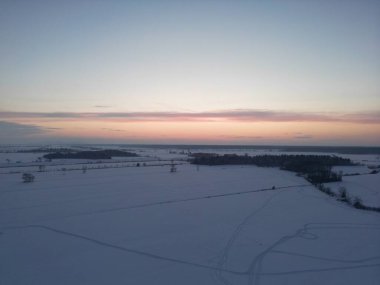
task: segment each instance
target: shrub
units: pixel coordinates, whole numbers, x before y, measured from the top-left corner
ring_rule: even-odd
[[[355,197],[353,200],[353,204],[352,204],[355,208],[359,209],[363,209],[366,207],[362,204],[362,200],[358,197]]]
[[[23,173],[22,178],[24,183],[28,183],[33,182],[35,178],[34,175],[33,175],[29,173]]]
[[[350,201],[348,193],[345,187],[343,187],[343,186],[339,188],[339,192],[338,196],[339,200],[343,201],[348,202]]]
[[[337,195],[328,187],[325,188],[325,193],[328,194],[328,195],[333,197]]]

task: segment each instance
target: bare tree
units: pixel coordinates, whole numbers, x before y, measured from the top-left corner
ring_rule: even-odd
[[[175,165],[173,160],[172,159],[170,171],[172,173],[177,172],[177,169]]]

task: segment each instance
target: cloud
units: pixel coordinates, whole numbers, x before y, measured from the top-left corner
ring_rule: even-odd
[[[312,135],[303,133],[304,132],[295,132],[293,136],[294,139],[312,139],[313,137]]]
[[[251,140],[262,139],[265,137],[259,136],[251,136],[235,135],[230,136],[226,135],[221,135],[223,136],[220,136],[221,138],[234,139]]]
[[[204,121],[208,122],[219,121],[261,122],[340,122],[366,124],[380,124],[380,111],[353,113],[334,113],[312,112],[281,111],[269,110],[245,109],[234,109],[232,110],[201,112],[87,112],[83,113],[65,112],[54,112],[50,113],[34,112],[0,112],[0,118],[6,119],[19,118],[58,119],[75,119],[102,120],[126,122],[146,121],[147,122],[172,121]]]
[[[313,137],[314,136],[308,135],[304,134],[306,135],[300,134],[302,135],[295,135],[294,138],[297,139],[312,139]]]
[[[39,134],[43,133],[47,131],[45,128],[38,126],[34,125],[22,124],[4,121],[0,121],[0,132],[4,135],[30,135]]]
[[[113,106],[103,105],[95,105],[92,107],[99,108],[110,108]]]
[[[102,130],[110,131],[117,132],[123,132],[126,130],[116,129],[106,128],[102,128]]]
[[[45,137],[54,130],[58,129],[60,128],[53,128],[47,127],[47,128],[36,125],[30,124],[24,124],[5,121],[0,121],[0,131],[2,139],[1,140],[2,143],[6,143],[25,142],[26,140],[29,142]]]

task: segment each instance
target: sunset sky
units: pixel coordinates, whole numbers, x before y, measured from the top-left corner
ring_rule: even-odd
[[[135,1],[78,0],[74,1],[34,1],[1,0],[0,8],[0,143],[138,143],[231,144],[352,145],[373,146],[380,144],[380,0],[249,0]]]

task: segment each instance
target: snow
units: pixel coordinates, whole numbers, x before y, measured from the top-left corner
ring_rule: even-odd
[[[339,188],[344,187],[351,198],[357,197],[361,199],[364,205],[375,207],[380,207],[380,174],[378,173],[376,174],[357,175],[351,176],[343,176],[342,182],[336,182],[327,184],[328,187],[336,193],[339,193]]]
[[[170,173],[170,165],[158,166],[91,169],[84,173],[78,170],[66,171],[35,172],[36,180],[32,183],[21,183],[21,174],[1,174],[0,209],[0,284],[238,284],[378,284],[380,279],[380,213],[355,209],[320,192],[302,178],[293,173],[273,168],[261,168],[253,166],[212,166],[177,165],[178,172]],[[343,184],[351,195],[354,188],[362,193],[378,193],[379,175],[343,176]],[[147,149],[145,154],[165,159],[179,155],[163,150]],[[48,165],[47,170],[55,169]]]
[[[341,172],[344,176],[345,175],[367,174],[372,171],[366,166],[364,165],[356,165],[352,166],[335,166],[331,169],[335,172],[337,173]]]

